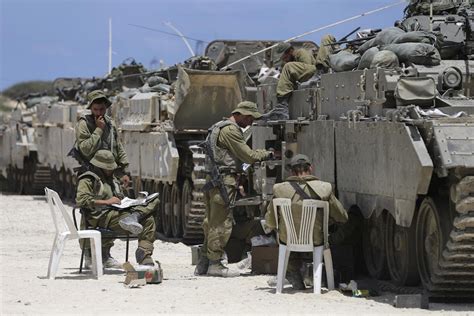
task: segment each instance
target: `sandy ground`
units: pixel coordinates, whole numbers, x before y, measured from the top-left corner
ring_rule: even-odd
[[[443,314],[474,314],[474,304],[430,304],[430,310],[410,309],[397,309],[392,307],[393,295],[388,294],[372,299],[346,297],[335,290],[316,297],[310,290],[296,292],[288,288],[283,295],[274,295],[275,290],[267,285],[268,276],[253,276],[249,275],[230,279],[194,276],[190,248],[182,244],[165,243],[160,241],[155,242],[155,258],[161,262],[164,272],[164,283],[156,285],[149,285],[136,289],[125,288],[123,284],[124,274],[118,270],[108,271],[98,280],[93,279],[91,274],[78,274],[80,249],[76,241],[68,241],[60,265],[60,269],[56,280],[45,279],[54,232],[54,228],[47,204],[44,197],[5,195],[0,193],[1,227],[1,314],[141,314],[145,313],[238,314],[293,314],[312,313],[335,314],[426,314],[430,313]],[[125,242],[117,241],[111,255],[120,260],[124,260],[125,252]],[[131,244],[132,255],[136,246],[136,241]]]

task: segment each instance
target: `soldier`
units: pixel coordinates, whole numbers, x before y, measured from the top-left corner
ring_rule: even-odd
[[[233,221],[233,215],[230,204],[234,201],[237,193],[239,174],[241,172],[242,162],[251,164],[258,161],[269,159],[274,156],[271,151],[261,150],[252,150],[246,143],[241,129],[251,125],[255,119],[259,119],[262,115],[258,112],[256,103],[245,101],[239,103],[231,116],[215,124],[210,128],[206,142],[208,152],[209,164],[217,168],[222,181],[215,185],[208,186],[205,193],[206,211],[203,227],[205,237],[199,262],[195,270],[195,275],[204,275],[228,277],[237,276],[238,273],[231,271],[221,263],[225,248],[232,231]],[[208,178],[209,184],[215,179]]]
[[[121,177],[121,182],[125,188],[129,186],[130,179],[127,173],[128,161],[126,153],[118,137],[117,131],[110,117],[105,114],[111,103],[104,93],[98,89],[89,93],[87,96],[89,102],[86,108],[91,110],[91,114],[82,116],[79,120],[76,127],[76,140],[75,147],[71,153],[78,160],[81,165],[81,173],[90,168],[90,160],[99,149],[106,149],[112,151],[115,161],[119,167],[115,173]],[[105,239],[101,241],[104,249],[110,249],[113,245],[113,239]],[[121,265],[111,257],[106,262],[108,267],[121,267]],[[90,252],[89,240],[80,240],[80,246],[86,249],[86,254]],[[85,229],[85,222],[81,220],[81,229]]]
[[[330,224],[333,222],[343,223],[347,221],[348,217],[347,213],[342,205],[333,194],[331,184],[323,181],[319,181],[318,178],[312,175],[312,166],[308,157],[304,155],[298,154],[291,159],[288,166],[291,170],[292,175],[284,183],[275,184],[273,188],[274,198],[290,198],[292,201],[292,211],[295,227],[299,227],[301,218],[302,204],[302,199],[315,199],[329,202],[329,210]],[[301,253],[291,253],[288,265],[286,278],[290,281],[294,289],[300,290],[305,288],[300,268],[302,264]],[[314,229],[314,245],[323,245],[323,232],[321,228],[323,221],[323,215],[320,211],[316,217]],[[276,221],[273,208],[273,202],[270,202],[265,216],[265,224],[269,230],[276,230]],[[286,243],[287,235],[285,225],[281,216],[278,222],[280,242]]]
[[[93,157],[98,150],[103,149],[111,150],[118,166],[116,173],[120,176],[124,187],[128,187],[130,179],[127,173],[128,161],[127,156],[122,144],[118,138],[117,130],[110,117],[106,115],[106,110],[112,104],[103,92],[98,89],[89,93],[87,97],[89,102],[87,108],[91,110],[91,114],[82,116],[79,121],[76,127],[76,146],[86,163]]]
[[[277,54],[282,62],[282,68],[280,77],[277,86],[277,105],[269,112],[263,115],[263,119],[268,120],[285,120],[289,119],[289,114],[288,105],[289,99],[298,82],[304,82],[310,79],[316,73],[317,69],[321,72],[326,72],[329,68],[328,59],[333,50],[332,46],[327,44],[335,42],[335,38],[331,35],[327,35],[322,38],[320,47],[316,59],[313,55],[312,52],[306,49],[295,49],[289,42],[282,42],[278,44],[275,49]]]
[[[145,206],[136,206],[123,210],[117,210],[110,207],[113,204],[120,204],[121,200],[124,196],[117,178],[114,176],[114,172],[118,167],[111,152],[103,149],[96,152],[90,163],[94,168],[80,175],[77,190],[76,203],[85,213],[84,215],[92,226],[104,228],[118,232],[138,234],[138,248],[136,251],[136,259],[138,264],[149,265],[155,265],[151,256],[153,252],[153,244],[155,240],[155,220],[152,214],[159,201],[157,197]],[[101,248],[105,268],[109,262],[114,260],[110,255],[110,245]]]

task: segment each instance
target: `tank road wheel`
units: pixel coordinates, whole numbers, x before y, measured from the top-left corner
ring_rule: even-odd
[[[161,208],[161,215],[163,230],[163,232],[166,237],[172,237],[171,220],[172,207],[171,200],[171,190],[172,192],[171,185],[167,184],[163,184],[161,204],[160,210]]]
[[[420,206],[416,226],[416,244],[417,260],[420,277],[424,287],[428,289],[433,288],[432,279],[435,275],[435,271],[438,270],[438,265],[442,257],[442,250],[446,242],[447,234],[443,234],[442,222],[443,220],[439,207],[443,205],[436,205],[435,201],[432,198],[428,197],[423,200]],[[450,221],[447,217],[445,220]]]
[[[363,244],[363,253],[367,269],[370,276],[377,279],[388,279],[388,273],[387,269],[385,237],[384,231],[386,224],[386,219],[387,215],[385,211],[378,216],[374,212],[370,218],[365,220],[362,240]]]
[[[134,176],[133,178],[132,176],[132,184],[134,196],[135,199],[138,195],[138,192],[142,191],[142,186],[140,177],[138,177]]]
[[[181,199],[181,192],[179,186],[177,182],[175,182],[172,187],[171,194],[171,203],[172,208],[171,217],[171,225],[173,237],[177,238],[182,237],[183,232],[182,231],[182,223],[181,204],[182,206]]]
[[[182,213],[182,223],[183,235],[186,235],[188,231],[187,227],[190,219],[190,214],[192,203],[192,193],[193,189],[190,181],[189,180],[185,180],[182,190],[182,196],[181,201],[182,205],[181,209]]]
[[[162,215],[161,212],[162,206],[161,208],[161,203],[158,203],[155,212],[155,219],[156,231],[162,233],[163,233]],[[154,180],[153,185],[153,193],[157,192],[161,194],[159,195],[160,202],[163,198],[162,193],[162,189],[163,185],[159,182]]]
[[[391,215],[387,215],[386,226],[385,233],[386,231],[386,254],[389,274],[392,280],[398,285],[402,286],[416,285],[420,282],[416,260],[416,239],[415,219],[410,228],[407,228],[396,225],[395,219]]]
[[[70,172],[69,171],[65,171],[64,176],[64,185],[65,197],[70,200],[72,200],[73,195],[72,197],[73,192],[72,187],[72,177]]]
[[[72,172],[70,177],[71,181],[71,185],[70,190],[71,188],[71,193],[70,195],[73,202],[75,202],[77,187],[78,180],[77,179],[77,175],[73,172]]]

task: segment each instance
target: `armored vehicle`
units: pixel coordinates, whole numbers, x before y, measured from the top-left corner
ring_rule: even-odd
[[[285,162],[296,153],[304,153],[311,157],[317,177],[332,183],[339,198],[348,210],[359,209],[365,218],[362,241],[366,266],[370,275],[378,279],[390,278],[399,285],[417,285],[420,279],[424,288],[434,296],[474,296],[474,142],[473,49],[473,11],[470,3],[459,1],[427,18],[425,10],[412,9],[424,1],[412,1],[407,9],[407,17],[398,24],[405,39],[417,35],[411,31],[433,31],[437,38],[445,37],[437,44],[443,58],[428,62],[398,58],[396,67],[359,67],[354,70],[322,74],[314,86],[294,91],[290,101],[290,120],[252,126],[252,143],[254,148],[272,147],[282,152],[282,160],[262,163],[255,166],[254,187],[263,200],[270,200],[272,193],[272,185],[286,177]],[[256,95],[260,108],[271,107],[274,100],[271,96],[272,86],[259,86]],[[423,56],[434,58],[436,51]],[[386,52],[387,46],[379,45],[379,49]]]
[[[206,57],[194,57],[178,65],[153,73],[139,92],[132,95],[128,92],[118,95],[113,106],[114,115],[120,129],[122,140],[130,162],[130,171],[135,192],[143,190],[151,192],[160,192],[161,200],[160,211],[157,215],[157,230],[165,236],[183,239],[189,243],[202,241],[203,235],[201,226],[205,209],[203,194],[200,190],[205,183],[204,161],[205,155],[199,151],[198,145],[204,141],[209,127],[223,117],[229,116],[231,112],[238,103],[255,95],[257,77],[262,66],[271,66],[272,58],[271,53],[256,55],[233,70],[225,72],[217,71],[217,66],[221,67],[241,57],[265,47],[273,45],[276,41],[232,41],[218,40],[210,43],[206,49]],[[298,42],[294,45],[318,49],[313,42]]]

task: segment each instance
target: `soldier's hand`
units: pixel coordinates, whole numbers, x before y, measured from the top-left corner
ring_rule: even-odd
[[[97,127],[103,130],[104,129],[106,124],[105,121],[104,117],[102,116],[98,116],[100,117],[95,117],[95,123]]]
[[[114,204],[121,204],[121,199],[117,197],[113,196],[115,197],[110,197],[112,198],[108,199],[109,205]]]
[[[130,183],[130,177],[127,175],[125,175],[120,179],[122,184],[123,188],[128,188]]]

